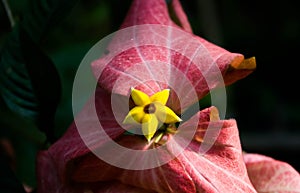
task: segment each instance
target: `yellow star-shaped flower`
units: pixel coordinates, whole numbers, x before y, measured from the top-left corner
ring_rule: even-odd
[[[131,88],[131,96],[136,106],[129,111],[123,122],[125,124],[137,124],[137,123],[142,125],[142,131],[148,142],[152,139],[160,123],[164,123],[169,124],[178,122],[182,121],[170,108],[166,106],[167,101],[169,97],[169,89],[162,90],[149,97],[148,95],[141,91]]]

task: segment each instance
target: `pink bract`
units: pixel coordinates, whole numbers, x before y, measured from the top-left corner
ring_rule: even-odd
[[[128,98],[131,85],[150,95],[166,88],[177,89],[177,93],[172,92],[168,104],[176,113],[180,114],[188,107],[209,93],[211,89],[231,84],[249,75],[255,68],[255,59],[245,60],[242,54],[230,52],[209,42],[202,38],[194,35],[186,16],[178,0],[173,0],[171,6],[176,18],[176,22],[171,19],[165,0],[133,0],[131,7],[121,27],[122,30],[133,26],[148,25],[135,31],[136,42],[158,41],[166,43],[177,49],[171,50],[165,45],[144,44],[127,48],[132,43],[122,42],[122,31],[118,32],[107,47],[108,53],[90,64],[99,84],[94,96],[89,100],[62,137],[47,150],[40,151],[37,159],[38,193],[76,193],[89,192],[104,193],[115,192],[120,193],[139,192],[152,193],[156,192],[163,193],[173,192],[182,193],[204,192],[209,193],[221,192],[228,193],[247,193],[268,190],[277,179],[273,183],[271,175],[276,174],[283,180],[283,184],[277,183],[276,190],[282,190],[288,186],[299,187],[299,174],[288,166],[271,158],[243,155],[236,121],[234,119],[224,120],[219,120],[217,107],[211,107],[200,111],[177,128],[178,133],[166,135],[166,142],[157,152],[154,161],[172,159],[161,166],[140,170],[122,168],[106,162],[94,152],[99,151],[120,161],[132,159],[124,151],[117,154],[111,154],[110,146],[111,141],[129,149],[145,151],[157,148],[154,143],[150,144],[143,138],[137,135],[129,135],[116,118],[112,103],[123,103],[128,106]],[[196,93],[195,97],[189,94],[181,78],[186,78]],[[188,144],[177,156],[172,157],[182,144]],[[132,163],[138,165],[145,160],[141,157]],[[279,173],[273,168],[279,168],[287,172]],[[266,175],[256,176],[262,171],[266,171]],[[213,78],[220,72],[221,78]],[[95,106],[97,116],[92,115]],[[183,95],[187,96],[184,101],[180,101]],[[193,136],[189,142],[187,136]],[[158,30],[158,25],[165,26]],[[197,52],[199,45],[202,52]],[[119,100],[112,100],[115,96]],[[260,164],[265,169],[261,170]],[[192,59],[186,56],[194,56]],[[295,181],[290,178],[295,177]]]
[[[196,132],[193,139],[185,150],[176,158],[160,167],[144,170],[129,170],[113,166],[103,161],[96,156],[91,151],[84,143],[78,132],[75,124],[72,124],[63,137],[54,144],[46,151],[40,152],[38,162],[38,167],[39,191],[44,193],[56,191],[61,192],[80,192],[83,190],[93,190],[96,192],[106,192],[110,189],[120,188],[119,192],[126,192],[127,190],[144,189],[150,192],[251,192],[256,192],[251,183],[248,177],[245,165],[243,161],[237,126],[235,120],[215,120],[217,111],[215,107],[203,110],[177,128],[179,132],[192,132],[194,123],[199,120]],[[96,105],[100,119],[106,133],[118,143],[123,146],[133,149],[148,150],[144,147],[150,148],[147,142],[138,136],[124,135],[120,135],[124,130],[116,125],[112,117],[112,112],[109,104],[110,94],[100,88],[96,91]],[[86,128],[92,141],[94,141],[92,148],[106,148],[105,141],[95,138],[99,129],[93,126],[93,120],[89,120],[89,109],[84,109],[79,116],[87,123]],[[158,151],[158,159],[163,159],[171,154],[174,148],[180,148],[173,145],[171,146],[166,145],[164,151]],[[208,125],[211,131],[213,140],[202,140],[207,132]],[[206,152],[201,152],[205,145],[213,146]],[[183,138],[178,141],[177,145],[186,139]],[[104,183],[106,188],[102,189]]]
[[[238,53],[232,53],[193,34],[190,26],[178,0],[172,1],[172,8],[179,22],[175,23],[169,15],[167,6],[164,0],[151,1],[143,0],[134,0],[120,31],[116,33],[107,48],[108,53],[92,63],[92,68],[95,75],[99,81],[99,85],[110,92],[116,93],[122,95],[129,95],[130,87],[132,86],[150,95],[166,88],[176,89],[176,92],[171,92],[171,96],[168,105],[176,112],[180,114],[188,107],[203,97],[216,87],[231,84],[251,73],[255,67],[255,61],[253,60],[250,65],[241,65],[245,64],[243,55]]]
[[[244,159],[246,164],[249,177],[252,183],[258,192],[269,193],[275,192],[278,193],[296,193],[300,191],[300,176],[298,172],[289,164],[282,161],[276,160],[270,157],[263,155],[251,153],[244,154]]]

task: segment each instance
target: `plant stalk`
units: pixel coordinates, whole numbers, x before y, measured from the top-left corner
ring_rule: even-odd
[[[7,14],[8,18],[10,22],[11,27],[12,29],[15,25],[15,21],[13,17],[12,12],[10,8],[9,4],[7,0],[2,0],[2,2],[4,6],[4,8]]]

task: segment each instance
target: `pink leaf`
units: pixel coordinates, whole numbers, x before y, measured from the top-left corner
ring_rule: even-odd
[[[202,38],[192,34],[186,15],[183,11],[179,1],[173,1],[172,6],[176,17],[179,18],[179,26],[174,23],[170,17],[165,0],[147,1],[149,0],[134,0],[120,31],[116,32],[113,37],[107,48],[109,52],[93,62],[92,65],[93,71],[101,86],[110,92],[116,93],[121,95],[128,96],[130,87],[135,87],[150,95],[163,89],[170,87],[173,91],[170,98],[169,106],[178,113],[182,112],[189,106],[204,96],[211,90],[217,87],[230,84],[250,74],[255,68],[255,59],[245,63],[243,54],[232,53],[207,41]],[[179,103],[178,98],[181,99]]]
[[[215,192],[255,192],[248,178],[243,160],[242,155],[236,122],[233,120],[211,120],[216,111],[214,107],[202,111],[183,124],[178,129],[180,132],[174,136],[170,135],[168,140],[175,139],[169,144],[157,151],[156,157],[152,158],[158,162],[173,156],[172,154],[180,151],[190,133],[194,133],[192,140],[180,155],[163,165],[145,170],[130,170],[116,167],[105,162],[97,157],[92,152],[88,151],[81,138],[75,131],[73,126],[69,128],[67,134],[39,157],[39,173],[42,180],[40,189],[47,193],[47,185],[57,185],[57,188],[73,190],[73,185],[77,185],[82,189],[92,189],[96,193],[98,189],[94,187],[100,187],[99,192],[106,191],[103,184],[107,184],[118,182],[116,187],[108,187],[114,189],[121,187],[125,189],[133,187],[140,189],[144,189],[150,192]],[[100,141],[94,147],[122,162],[137,165],[147,162],[143,156],[136,158],[127,155],[127,152],[114,153],[110,147],[110,143],[105,144]],[[122,146],[133,149],[144,151],[155,147],[149,145],[144,139],[138,136],[126,135],[122,135],[114,140]],[[42,177],[48,174],[47,181]],[[195,123],[197,130],[193,131]],[[104,128],[108,133],[109,129]],[[47,159],[42,159],[46,155]],[[101,92],[102,96],[106,94]],[[177,135],[181,136],[176,138]]]
[[[109,182],[98,183],[93,187],[90,189],[93,191],[88,192],[88,191],[85,193],[154,193],[156,192],[146,190],[141,188],[139,188],[121,183],[116,181],[113,181]]]
[[[59,189],[69,183],[70,180],[68,174],[69,167],[73,167],[73,160],[91,152],[91,148],[99,146],[110,140],[115,138],[122,134],[125,130],[120,127],[113,114],[111,106],[111,95],[99,87],[94,94],[98,97],[91,97],[90,101],[88,101],[82,111],[75,117],[74,121],[63,136],[46,151],[40,153],[38,157],[38,180],[42,180],[39,183],[42,192],[51,192],[47,187],[51,185],[51,188],[55,189]],[[57,186],[52,185],[50,184],[56,184]],[[119,98],[121,102],[123,100]]]
[[[237,127],[235,120],[213,120],[215,111],[211,108],[202,111],[180,126],[176,135],[170,134],[163,138],[167,143],[157,150],[155,156],[147,159],[139,154],[129,155],[132,150],[139,150],[143,152],[153,149],[157,149],[153,143],[149,145],[144,139],[136,135],[127,135],[123,134],[126,128],[120,126],[121,119],[128,108],[128,96],[130,87],[134,86],[150,95],[165,88],[171,88],[171,95],[167,105],[179,114],[193,103],[207,94],[213,88],[230,84],[250,74],[255,69],[255,60],[245,60],[242,54],[232,53],[205,40],[192,34],[190,26],[178,0],[174,0],[171,6],[177,18],[176,23],[171,19],[166,5],[165,0],[134,0],[120,31],[116,33],[107,48],[108,53],[92,63],[93,72],[98,79],[99,85],[95,94],[76,118],[62,138],[45,151],[40,152],[38,159],[38,193],[57,192],[80,192],[84,191],[103,192],[113,191],[124,192],[175,192],[255,192],[248,178],[242,156]],[[146,165],[151,162],[164,164],[142,170],[134,170],[129,168]],[[112,145],[114,143],[126,148],[124,152],[117,152]],[[114,164],[125,164],[126,168],[118,167]],[[108,163],[106,159],[114,159],[114,163]],[[99,151],[103,157],[98,156]]]
[[[82,185],[83,184],[66,183],[62,183],[58,175],[58,171],[55,166],[55,162],[51,156],[48,151],[41,151],[38,155],[37,165],[39,166],[38,171],[38,176],[39,182],[37,192],[42,193],[84,193],[112,193],[116,192],[129,193],[154,193],[156,192],[146,190],[141,188],[133,187],[135,186],[126,185],[116,181],[105,182],[101,182]]]
[[[252,183],[258,192],[265,193],[274,193],[272,192],[281,193],[296,193],[300,192],[300,176],[298,172],[289,164],[272,158],[264,155],[249,153],[244,154],[244,158],[249,176]]]

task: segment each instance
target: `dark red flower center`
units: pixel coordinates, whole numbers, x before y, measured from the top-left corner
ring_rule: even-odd
[[[153,114],[155,112],[156,108],[154,104],[151,103],[147,105],[144,107],[144,112],[148,114]]]

